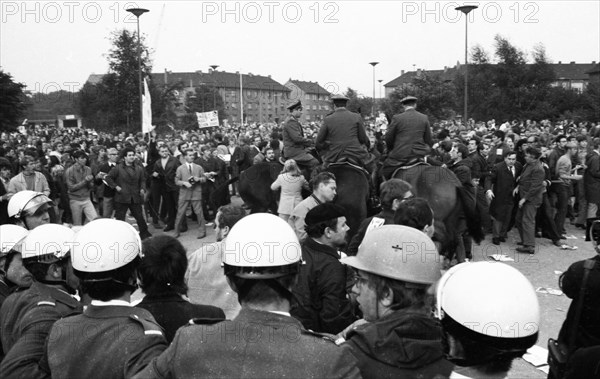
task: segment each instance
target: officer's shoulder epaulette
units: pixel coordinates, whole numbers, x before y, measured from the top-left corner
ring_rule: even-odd
[[[187,325],[187,326],[196,325],[211,325],[216,324],[225,320],[218,318],[193,318],[191,319],[190,319]]]
[[[155,320],[151,317],[147,317],[143,314],[139,314],[137,312],[129,315],[129,318],[133,320],[142,325],[145,335],[159,335],[164,336],[163,331],[159,324],[157,324]]]

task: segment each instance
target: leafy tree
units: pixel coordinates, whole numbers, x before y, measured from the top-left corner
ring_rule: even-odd
[[[359,96],[357,92],[352,88],[348,88],[344,96],[349,98],[346,108],[352,112],[359,113],[363,118],[369,116],[371,113],[373,102],[373,98],[367,97]]]
[[[107,55],[108,65],[108,73],[104,75],[100,83],[94,85],[87,83],[82,90],[81,101],[79,102],[80,112],[86,125],[95,127],[99,129],[137,131],[141,129],[140,114],[138,67],[137,42],[137,34],[124,29],[112,33],[110,37],[112,46]],[[142,76],[149,78],[152,69],[148,51],[143,36],[140,42],[142,54],[141,62]],[[157,107],[153,105],[153,117]],[[149,88],[153,83],[149,82]],[[163,102],[157,101],[159,105]]]
[[[453,83],[444,81],[439,75],[433,75],[423,72],[418,76],[413,79],[411,85],[398,89],[382,102],[381,109],[390,120],[393,115],[403,112],[404,108],[400,102],[405,97],[410,95],[418,98],[418,110],[427,115],[431,121],[436,121],[453,117],[455,113],[454,109],[456,105],[456,92]]]
[[[26,86],[20,82],[15,82],[10,74],[0,70],[0,131],[14,131],[18,125],[22,122],[22,117],[27,106],[26,97],[23,90]]]
[[[196,129],[198,128],[196,112],[206,112],[214,110],[218,110],[219,121],[220,123],[227,118],[227,114],[225,108],[223,99],[216,88],[212,86],[202,85],[196,87],[194,93],[188,93],[186,96],[186,114],[183,118],[182,122],[182,126],[187,129]]]

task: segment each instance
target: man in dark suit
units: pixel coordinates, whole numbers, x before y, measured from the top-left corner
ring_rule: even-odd
[[[493,233],[493,237],[492,241],[496,246],[501,242],[505,242],[507,237],[507,231],[514,206],[514,201],[515,195],[514,191],[517,184],[517,178],[521,175],[522,167],[516,160],[516,152],[509,151],[504,154],[504,161],[495,165],[485,182],[486,196],[491,201],[490,206],[490,214],[492,217],[493,225],[492,229]]]
[[[346,105],[349,99],[341,95],[333,95],[332,99],[334,107],[334,112],[326,116],[316,138],[315,143],[323,161],[326,164],[337,162],[343,157],[348,157],[361,164],[366,164],[368,161],[372,161],[368,152],[369,141],[363,123],[362,117],[358,114],[350,111],[346,109]]]
[[[186,250],[178,240],[168,235],[160,235],[144,241],[143,246],[144,256],[138,269],[141,288],[146,297],[136,306],[148,310],[165,331],[165,336],[168,343],[172,341],[177,330],[188,323],[192,319],[198,318],[215,322],[225,320],[225,315],[222,309],[208,305],[194,304],[181,296],[187,294],[188,288],[184,279],[188,264]]]
[[[399,166],[408,164],[423,158],[430,152],[433,144],[431,130],[428,117],[416,110],[417,98],[409,96],[401,100],[405,108],[404,112],[394,116],[392,121],[385,136],[385,140],[388,148],[388,157],[383,164],[382,173],[387,180]]]
[[[283,137],[284,149],[283,154],[285,159],[294,159],[299,165],[311,168],[317,165],[318,163],[317,159],[304,150],[313,144],[311,140],[305,137],[299,120],[302,114],[302,105],[300,101],[297,101],[286,108],[290,111],[290,116],[286,120],[283,126]]]
[[[159,150],[160,158],[154,164],[152,175],[152,200],[154,209],[158,211],[162,196],[162,206],[166,209],[167,217],[165,232],[174,230],[179,187],[175,183],[176,170],[180,165],[179,160],[171,156],[167,145],[162,145]]]
[[[516,216],[515,224],[519,232],[521,239],[521,246],[516,249],[519,252],[533,254],[535,251],[535,220],[537,208],[541,205],[545,188],[544,184],[545,176],[545,172],[540,159],[541,154],[540,150],[534,147],[528,147],[525,154],[526,164],[521,175],[517,180],[519,189],[520,200],[518,204],[519,209]]]
[[[147,238],[151,236],[144,218],[142,207],[146,192],[146,182],[144,168],[140,165],[136,163],[136,155],[134,149],[130,147],[125,147],[122,152],[123,158],[123,162],[113,167],[106,177],[106,181],[109,186],[115,189],[116,192],[114,197],[115,217],[118,220],[124,221],[127,210],[130,210],[138,225],[141,239]]]
[[[176,215],[175,226],[176,231],[175,238],[179,237],[181,231],[181,224],[184,218],[188,206],[191,205],[198,220],[200,233],[198,239],[206,238],[206,225],[202,209],[202,192],[201,183],[206,182],[206,177],[204,171],[200,165],[194,163],[195,153],[193,149],[188,149],[184,152],[185,156],[185,163],[179,166],[176,171],[175,182],[180,188],[178,202],[177,217]]]
[[[102,216],[105,218],[112,218],[114,211],[114,203],[115,189],[110,187],[105,181],[106,177],[112,168],[116,166],[118,159],[118,153],[117,149],[113,148],[107,149],[108,161],[101,165],[97,174],[96,175],[96,184],[103,186],[102,192],[103,198],[102,205],[103,209]]]
[[[496,130],[492,135],[492,146],[489,153],[487,158],[489,166],[491,167],[498,163],[501,163],[506,152],[512,150],[504,143],[505,133],[501,130]]]

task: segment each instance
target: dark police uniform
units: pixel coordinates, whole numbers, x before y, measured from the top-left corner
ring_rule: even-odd
[[[243,307],[239,315],[232,321],[227,321],[212,325],[197,325],[181,328],[170,346],[165,352],[155,359],[136,377],[145,378],[235,377],[240,378],[346,378],[360,377],[353,355],[345,353],[331,342],[325,340],[304,330],[301,324],[294,318],[278,313],[254,310]]]
[[[283,154],[285,159],[294,159],[297,163],[312,166],[318,164],[318,161],[311,155],[305,151],[305,148],[312,145],[312,141],[304,137],[302,126],[298,120],[294,116],[290,115],[286,120],[283,127],[283,139],[284,147]],[[287,107],[290,111],[302,106],[299,101]]]
[[[82,314],[60,320],[55,323],[51,330],[44,359],[41,363],[41,367],[55,378],[118,378],[131,377],[139,371],[155,356],[161,353],[167,346],[162,330],[148,311],[144,309],[122,305],[96,305],[94,301]]]
[[[24,378],[40,377],[38,364],[43,356],[45,341],[54,322],[69,315],[81,313],[82,307],[79,302],[68,294],[56,288],[45,285],[35,281],[28,290],[16,293],[8,297],[4,303],[0,312],[0,322],[2,329],[2,343],[6,355],[0,366],[0,377],[5,378],[13,377]]]

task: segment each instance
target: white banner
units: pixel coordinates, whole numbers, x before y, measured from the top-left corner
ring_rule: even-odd
[[[200,129],[213,127],[217,126],[218,128],[219,124],[218,116],[218,112],[219,111],[215,110],[213,111],[201,113],[197,112],[196,113],[198,124]]]
[[[142,95],[142,108],[143,112],[142,133],[150,133],[155,128],[152,124],[151,98],[149,89],[148,84],[146,79],[144,79],[144,95]]]

